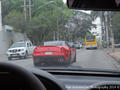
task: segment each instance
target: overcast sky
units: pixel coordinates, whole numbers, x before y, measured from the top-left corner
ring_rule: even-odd
[[[66,0],[63,0],[64,3],[66,3]]]

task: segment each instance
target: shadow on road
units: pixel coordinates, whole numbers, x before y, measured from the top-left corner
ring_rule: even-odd
[[[34,67],[48,67],[46,68],[51,67],[59,67],[57,68],[61,67],[65,68],[65,67],[67,68],[70,67],[68,68],[73,67],[71,68],[75,67],[77,67],[72,64],[74,63],[68,64],[62,64],[56,63],[52,64],[46,63],[42,63]],[[79,66],[78,66],[79,68],[81,67]]]
[[[22,60],[28,60],[32,58],[32,56],[30,56],[26,58],[11,58],[13,59],[8,61],[11,61]]]

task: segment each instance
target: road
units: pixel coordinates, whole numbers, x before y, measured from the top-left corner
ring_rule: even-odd
[[[89,50],[81,49],[83,50],[78,50],[77,53],[77,62],[72,65],[77,66],[81,66],[82,68],[86,68],[101,69],[115,69],[113,70],[117,69],[115,64],[116,64],[115,60],[113,58],[108,55],[107,54],[106,52],[100,49],[96,50]]]
[[[76,62],[69,66],[79,66],[83,68],[87,68],[91,69],[89,68],[96,69],[104,69],[117,70],[118,68],[117,69],[116,64],[120,66],[113,58],[106,54],[107,53],[103,50],[98,49],[96,50],[90,50],[81,49],[77,50],[77,56],[76,60],[77,58]],[[3,55],[4,56],[0,56],[0,62],[8,62],[16,64],[21,66],[34,67],[33,63],[32,56],[30,56],[26,59],[18,60],[20,59],[15,59],[11,61],[8,61],[7,56]]]

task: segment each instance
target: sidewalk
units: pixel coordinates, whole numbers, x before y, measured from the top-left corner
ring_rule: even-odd
[[[104,49],[108,55],[109,55],[113,58],[120,64],[120,48],[115,48],[115,53],[114,51],[113,53],[111,48],[106,49],[108,48]]]
[[[115,53],[110,53],[110,57],[111,56],[120,61],[120,52],[113,52]]]

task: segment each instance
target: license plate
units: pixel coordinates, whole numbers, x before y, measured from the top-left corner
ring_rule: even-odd
[[[12,56],[17,56],[17,54],[12,54]]]
[[[46,55],[51,55],[53,53],[51,52],[45,52]]]

